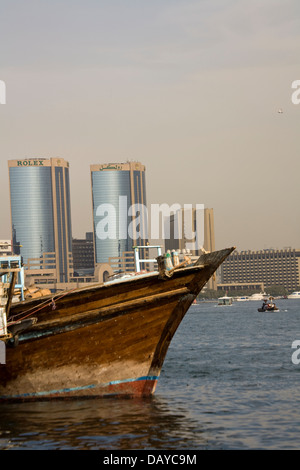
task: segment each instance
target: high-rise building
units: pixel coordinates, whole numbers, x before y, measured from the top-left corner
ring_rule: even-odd
[[[248,283],[263,282],[267,290],[271,285],[284,286],[289,291],[296,290],[300,285],[300,249],[267,249],[255,251],[248,250],[239,252],[235,251],[225,260],[221,267],[221,279],[223,284]]]
[[[73,239],[72,244],[73,265],[74,269],[74,274],[85,273],[87,274],[94,273],[94,253],[93,232],[86,232],[86,239]]]
[[[125,163],[113,163],[90,165],[91,176],[94,234],[95,264],[103,263],[107,263],[110,257],[121,257],[124,252],[132,251],[134,246],[139,245],[145,245],[147,242],[147,219],[144,209],[146,204],[145,167],[139,162],[129,162]]]
[[[211,252],[215,251],[215,239],[214,220],[214,216],[213,209],[211,208],[208,208],[204,209],[204,244],[203,246],[205,250]]]
[[[205,250],[210,252],[215,251],[214,217],[213,210],[212,208],[206,208],[200,211],[201,213],[198,221],[201,226],[197,228],[197,212],[195,208],[188,210],[181,209],[175,213],[165,218],[165,225],[169,226],[170,236],[165,239],[165,250],[185,250],[188,246],[193,256],[199,256],[201,248],[204,248]],[[197,246],[196,239],[197,233],[200,234],[199,246]]]
[[[13,160],[8,161],[10,188],[12,235],[14,250],[15,254],[21,254],[25,268],[40,277],[48,275],[57,283],[68,282],[72,271],[72,241],[69,173],[69,163],[60,158],[27,158],[29,159]]]
[[[166,226],[169,226],[170,236],[165,239],[165,250],[178,250],[182,252],[188,248],[192,257],[198,257],[201,253],[201,248],[208,252],[215,251],[214,215],[212,208],[203,208],[203,210],[199,210],[200,216],[197,217],[197,210],[193,208],[189,210],[180,209],[175,213],[165,218],[165,222]],[[216,281],[214,276],[207,282],[207,287],[210,289],[216,289]],[[198,235],[200,240],[196,240]],[[199,226],[197,228],[197,222]]]

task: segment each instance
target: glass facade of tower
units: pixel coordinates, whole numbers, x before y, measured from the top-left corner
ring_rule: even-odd
[[[55,248],[54,232],[52,184],[51,177],[51,167],[35,167],[31,168],[23,167],[9,167],[10,183],[11,211],[14,252],[21,255],[25,264],[29,258],[40,258],[44,252],[54,252]]]
[[[139,163],[135,162],[135,166],[138,166],[139,170],[133,170],[133,163],[123,164],[116,164],[114,170],[112,165],[93,165],[91,168],[91,176],[93,207],[94,235],[95,245],[95,263],[107,263],[110,257],[118,257],[122,256],[123,252],[132,251],[135,244],[145,244],[147,240],[136,235],[134,227],[131,233],[130,226],[133,222],[133,218],[130,214],[130,209],[133,204],[142,204],[146,207],[145,174],[144,168]],[[137,227],[138,231],[141,227]]]
[[[26,160],[15,160],[9,161],[9,170],[10,188],[12,233],[14,252],[22,255],[24,265],[31,259],[41,259],[40,269],[45,269],[45,257],[50,268],[56,269],[57,282],[67,282],[70,270],[72,243],[70,201],[69,168],[67,163],[62,159],[28,159]]]
[[[55,177],[56,205],[57,234],[58,238],[57,251],[58,251],[60,272],[60,282],[64,282],[66,278],[68,270],[68,251],[71,251],[72,243],[71,226],[70,203],[69,176],[69,168],[55,167]]]

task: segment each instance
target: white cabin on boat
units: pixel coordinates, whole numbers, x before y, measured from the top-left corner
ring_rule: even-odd
[[[232,297],[224,296],[225,297],[220,297],[218,300],[218,305],[232,305]]]

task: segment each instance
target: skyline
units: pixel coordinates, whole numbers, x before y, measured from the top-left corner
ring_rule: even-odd
[[[299,61],[300,51],[300,4],[295,0],[287,0],[284,5],[278,0],[254,1],[250,4],[242,0],[238,3],[231,0],[172,1],[155,0],[151,3],[94,1],[53,1],[50,5],[31,0],[25,3],[2,0],[1,7],[0,51],[1,55],[0,79],[6,84],[6,104],[0,104],[1,141],[0,176],[1,222],[0,239],[11,238],[8,160],[31,158],[62,158],[70,163],[70,178],[72,233],[74,238],[84,238],[84,233],[93,231],[93,216],[89,167],[94,164],[139,161],[146,167],[147,204],[203,204],[214,211],[216,249],[235,245],[238,250],[271,248],[300,247],[299,170],[299,135],[300,105],[292,102],[293,82],[300,79]]]

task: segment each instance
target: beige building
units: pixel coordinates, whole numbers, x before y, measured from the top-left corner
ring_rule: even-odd
[[[221,281],[223,284],[238,283],[248,283],[259,282],[263,283],[265,287],[276,285],[284,286],[289,291],[296,290],[300,285],[300,249],[288,249],[278,250],[270,249],[255,251],[234,251],[223,263],[221,267]]]

